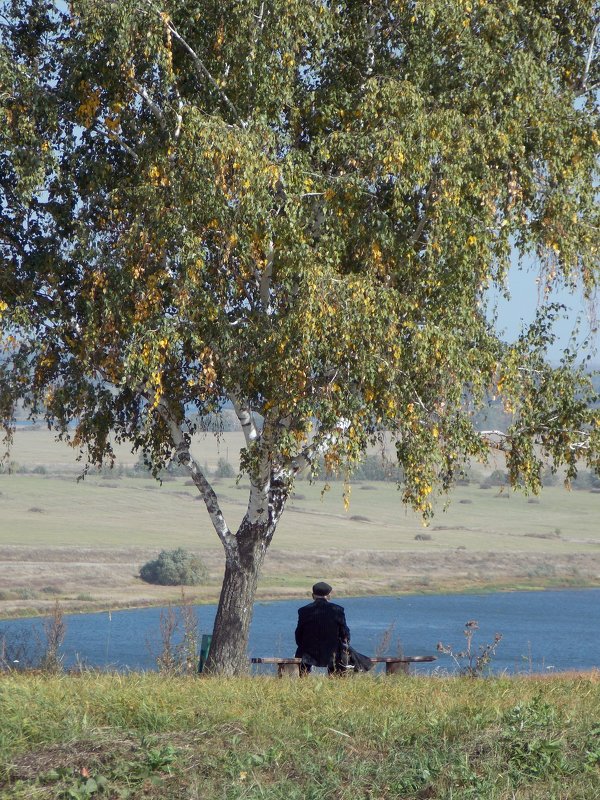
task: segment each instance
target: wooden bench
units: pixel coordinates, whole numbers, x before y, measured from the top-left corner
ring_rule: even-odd
[[[299,669],[302,662],[301,658],[287,658],[265,657],[251,657],[251,663],[256,664],[277,664],[278,677],[299,677]]]
[[[386,667],[386,674],[409,674],[410,664],[417,663],[426,663],[435,661],[437,656],[403,656],[401,657],[374,657],[370,659],[372,663],[385,663]],[[277,665],[278,677],[299,677],[301,658],[256,657],[252,657],[250,663],[257,664],[273,664]]]
[[[415,663],[428,663],[437,660],[437,656],[404,656],[400,657],[374,657],[370,659],[372,663],[385,663],[386,667],[386,674],[409,674],[410,668],[410,664]]]

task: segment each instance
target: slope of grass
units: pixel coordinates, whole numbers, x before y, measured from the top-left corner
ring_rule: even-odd
[[[167,678],[156,674],[56,676],[5,675],[0,678],[0,799],[125,797],[296,800],[365,800],[369,798],[449,798],[593,800],[600,785],[600,682],[598,673],[537,679],[524,677],[491,679],[358,677],[339,681],[318,677],[295,682],[270,678],[230,679]]]

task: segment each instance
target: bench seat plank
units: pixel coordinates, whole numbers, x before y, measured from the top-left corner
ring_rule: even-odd
[[[374,663],[419,663],[432,662],[438,659],[436,656],[404,656],[400,657],[371,657],[370,660]]]
[[[409,674],[409,667],[411,663],[421,663],[432,662],[436,660],[437,656],[400,656],[396,657],[370,657],[371,663],[385,663],[386,667],[386,674],[396,674],[400,673]],[[300,665],[303,659],[297,658],[259,657],[251,657],[250,662],[257,664],[276,664],[279,677],[298,677],[300,673]]]

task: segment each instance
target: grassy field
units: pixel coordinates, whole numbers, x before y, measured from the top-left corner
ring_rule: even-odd
[[[447,800],[595,800],[600,790],[600,676],[595,674],[487,679],[363,677],[335,680],[318,677],[295,681],[266,678],[240,679],[176,679],[158,675],[0,676],[0,796],[1,800],[120,798],[247,800],[365,800],[400,798],[435,798]]]
[[[330,491],[323,493],[323,485],[299,481],[273,541],[259,588],[259,597],[304,596],[312,582],[325,577],[333,581],[339,595],[349,594],[482,589],[489,588],[600,585],[600,528],[597,524],[600,494],[587,491],[567,491],[561,487],[548,487],[538,499],[481,487],[478,481],[456,488],[446,509],[442,498],[430,527],[423,528],[420,518],[402,505],[395,485],[378,482],[353,484],[349,511],[344,511],[341,483],[332,483]],[[78,483],[74,453],[45,430],[18,430],[11,458],[30,472],[0,475],[0,616],[43,612],[58,597],[71,610],[160,603],[176,598],[176,590],[145,585],[136,577],[140,566],[160,550],[181,546],[199,553],[209,567],[210,583],[191,592],[194,599],[212,601],[217,598],[223,566],[222,550],[195,487],[182,477],[159,483],[149,478],[127,477],[127,468],[90,476]],[[220,457],[234,463],[241,442],[239,434],[224,434],[220,440],[210,436],[196,442],[200,462],[213,471]],[[233,479],[216,479],[215,487],[230,526],[234,529],[244,515],[247,488]],[[136,459],[122,446],[117,453],[117,466],[130,468]]]

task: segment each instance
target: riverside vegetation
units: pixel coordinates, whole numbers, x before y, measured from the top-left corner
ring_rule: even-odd
[[[152,674],[109,675],[89,672],[77,676],[5,673],[0,679],[0,796],[1,800],[135,798],[221,798],[229,800],[365,800],[373,798],[484,798],[488,800],[589,800],[597,796],[600,783],[600,678],[598,673],[475,680],[463,677],[395,678],[365,676],[337,681],[318,677],[296,682],[268,678],[200,679]]]

